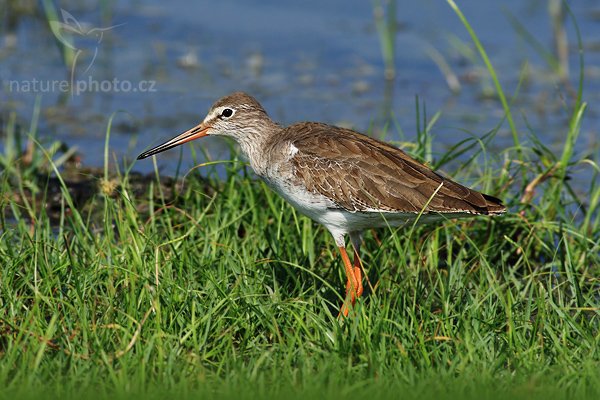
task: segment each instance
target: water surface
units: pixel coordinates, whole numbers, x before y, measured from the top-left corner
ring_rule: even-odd
[[[381,44],[374,21],[374,3],[369,1],[244,1],[196,2],[151,0],[144,2],[120,0],[112,2],[60,2],[58,21],[81,30],[68,36],[79,53],[73,80],[90,84],[77,94],[43,86],[25,91],[24,82],[70,82],[73,64],[64,63],[57,38],[50,30],[42,8],[36,4],[18,13],[5,9],[0,39],[0,109],[5,126],[10,112],[15,110],[19,124],[28,129],[37,97],[41,105],[38,133],[46,141],[57,139],[77,148],[85,164],[101,166],[106,128],[110,116],[116,112],[110,146],[117,159],[128,159],[199,122],[214,100],[232,91],[245,90],[259,99],[273,118],[285,124],[307,119],[345,125],[393,140],[414,141],[417,127],[416,96],[429,118],[438,112],[442,114],[430,133],[435,138],[434,151],[438,154],[467,136],[483,136],[503,119],[501,103],[486,95],[493,87],[464,27],[447,4],[441,1],[397,2],[394,62],[396,73],[394,81],[385,80]],[[547,1],[467,1],[460,5],[487,50],[508,96],[516,91],[525,63],[529,71],[512,106],[521,139],[525,142],[530,128],[551,148],[559,154],[568,126],[572,91],[552,71],[542,56],[511,23],[511,16],[517,19],[546,50],[552,51],[552,31]],[[595,107],[599,99],[600,8],[596,1],[582,0],[570,4],[582,34],[586,61],[585,100]],[[596,109],[589,108],[577,147],[577,155],[598,154],[599,122]],[[564,23],[571,48],[569,55],[570,85],[577,87],[578,56],[572,20]],[[461,91],[453,92],[431,54],[438,53],[460,81]],[[214,158],[228,157],[227,147],[220,138],[206,138],[201,145]],[[496,154],[513,144],[506,122],[489,146]],[[173,173],[180,151],[170,151],[157,159],[165,173]],[[193,166],[190,150],[183,148],[184,168]],[[152,162],[137,162],[135,170],[150,171]],[[115,86],[115,80],[126,83],[124,88]],[[96,88],[91,82],[105,83]]]

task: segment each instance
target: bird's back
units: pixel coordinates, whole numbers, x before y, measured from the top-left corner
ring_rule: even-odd
[[[499,199],[468,188],[440,175],[394,146],[351,130],[320,123],[304,122],[289,126],[280,131],[271,146],[280,148],[277,152],[287,152],[293,176],[301,182],[308,191],[324,195],[344,210],[352,212],[376,212],[429,213],[500,214],[506,210]]]

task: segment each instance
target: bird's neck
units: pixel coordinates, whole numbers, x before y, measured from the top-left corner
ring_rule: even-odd
[[[244,128],[243,132],[239,132],[236,138],[242,154],[249,162],[254,171],[259,175],[263,175],[268,165],[268,149],[271,145],[278,134],[282,130],[281,126],[269,119],[264,119],[260,125],[250,126]]]

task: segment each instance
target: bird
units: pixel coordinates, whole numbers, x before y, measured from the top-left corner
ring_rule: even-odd
[[[243,156],[259,178],[301,213],[324,226],[331,233],[341,256],[347,279],[345,296],[339,315],[347,316],[363,292],[363,270],[360,252],[363,231],[374,228],[397,227],[413,223],[428,223],[450,219],[486,215],[491,216],[503,214],[507,209],[498,198],[468,188],[434,171],[395,146],[349,129],[318,122],[301,122],[283,126],[272,120],[263,107],[254,97],[243,92],[234,92],[216,101],[199,124],[167,141],[140,154],[136,159],[140,160],[199,138],[207,136],[226,136],[236,141]],[[346,249],[346,236],[350,238],[354,251],[352,263]]]

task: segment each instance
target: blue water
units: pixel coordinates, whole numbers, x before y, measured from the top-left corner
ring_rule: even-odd
[[[104,138],[109,117],[116,111],[111,138],[111,150],[118,158],[130,158],[199,122],[214,100],[232,91],[244,90],[258,97],[273,118],[285,124],[303,120],[317,120],[381,134],[392,112],[392,127],[385,136],[391,140],[414,141],[417,123],[415,112],[416,96],[431,116],[442,113],[431,131],[435,141],[434,151],[439,153],[468,136],[481,136],[499,124],[504,114],[500,102],[481,97],[485,88],[491,88],[491,82],[477,54],[471,59],[460,50],[474,51],[469,35],[451,8],[444,1],[397,2],[395,58],[396,78],[391,84],[383,78],[384,64],[371,1],[304,1],[300,2],[262,1],[133,1],[117,0],[103,10],[95,4],[59,3],[82,32],[72,35],[74,48],[81,51],[76,67],[75,82],[126,82],[130,90],[86,90],[75,95],[45,88],[26,91],[23,85],[35,79],[41,82],[70,80],[70,66],[63,62],[56,39],[39,11],[18,16],[14,29],[3,23],[0,33],[0,112],[6,125],[10,111],[16,112],[18,123],[27,129],[37,96],[42,96],[38,135],[45,141],[59,140],[77,147],[85,165],[102,165]],[[527,124],[558,154],[568,126],[570,95],[536,50],[510,25],[508,14],[516,16],[548,51],[553,48],[547,2],[539,0],[471,1],[459,4],[486,48],[508,95],[516,91],[524,63],[528,63],[529,75],[512,107],[522,141],[527,141]],[[595,107],[600,101],[600,5],[597,1],[581,0],[570,3],[582,34],[586,61],[585,100]],[[600,123],[597,110],[589,108],[577,146],[577,154],[598,156]],[[431,48],[440,53],[461,82],[461,92],[453,94],[431,56]],[[571,85],[577,86],[578,59],[573,23],[566,24],[570,46]],[[226,157],[227,150],[221,138],[208,138],[195,146],[203,146],[213,158]],[[513,144],[506,122],[490,145],[497,154]],[[178,150],[162,154],[157,160],[167,174],[174,171]],[[150,171],[152,162],[137,162],[135,170]],[[184,167],[192,167],[191,151],[184,150]],[[103,29],[100,43],[90,32],[94,29]],[[386,92],[391,95],[391,103],[386,103]],[[59,22],[66,22],[59,10]],[[3,12],[5,23],[10,18]]]

